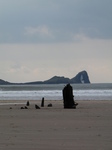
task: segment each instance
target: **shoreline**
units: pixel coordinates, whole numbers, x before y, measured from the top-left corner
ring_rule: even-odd
[[[41,104],[41,102],[42,100],[0,100],[0,105],[13,105],[18,104],[18,105],[22,104],[26,104],[27,102],[28,101],[31,103],[29,104],[38,104],[36,103]],[[111,102],[110,101],[112,102],[112,100],[76,100],[74,101],[79,103],[88,102],[103,102],[101,101],[105,102],[109,102],[107,101]],[[55,103],[53,104],[57,103],[61,103],[60,104],[62,103],[63,105],[63,100],[44,100],[44,103],[48,104],[49,103]]]
[[[112,101],[106,100],[89,100],[85,101],[85,100],[80,101],[74,100],[79,103],[76,109],[63,109],[63,100],[47,100],[44,102],[45,106],[40,109],[35,109],[35,103],[39,106],[41,105],[41,100],[34,100],[29,101],[31,106],[28,106],[28,109],[20,109],[21,107],[26,105],[26,99],[23,104],[19,104],[20,100],[17,100],[16,103],[8,104],[10,100],[6,101],[7,105],[0,105],[0,149],[8,150],[12,150],[12,149],[16,150],[20,149],[22,150],[26,149],[41,150],[74,150],[72,149],[81,150],[96,150],[100,149],[105,150],[112,150],[112,133],[111,135],[112,129]],[[53,107],[47,107],[48,103],[52,103]],[[10,102],[16,102],[14,100]]]

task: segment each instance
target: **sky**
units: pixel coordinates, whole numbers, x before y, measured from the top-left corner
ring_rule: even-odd
[[[71,78],[77,75],[81,71],[86,70],[88,74],[91,83],[112,83],[112,10],[111,8],[112,4],[112,0],[48,0],[0,0],[0,79],[11,82],[17,82],[44,81],[54,76],[62,76]]]

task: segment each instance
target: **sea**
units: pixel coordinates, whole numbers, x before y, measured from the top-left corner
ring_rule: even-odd
[[[44,97],[45,100],[63,100],[63,98],[62,91],[65,86],[65,84],[39,84],[35,85],[0,85],[0,100],[18,100],[22,101],[23,100],[40,100]],[[74,100],[112,100],[112,83],[95,83],[93,84],[71,84],[72,88],[73,88]]]

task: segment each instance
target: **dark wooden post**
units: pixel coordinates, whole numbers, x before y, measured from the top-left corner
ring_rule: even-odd
[[[29,101],[27,101],[26,106],[29,106],[30,105]]]
[[[64,87],[63,92],[63,98],[64,108],[76,108],[76,104],[77,105],[79,104],[74,102],[73,90],[71,85],[69,84],[68,84]]]
[[[44,98],[43,96],[41,103],[41,107],[44,107]]]

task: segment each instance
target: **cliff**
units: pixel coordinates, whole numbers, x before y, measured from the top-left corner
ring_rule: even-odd
[[[86,71],[81,71],[83,72],[79,72],[75,77],[71,79],[71,83],[90,83],[89,77]]]

